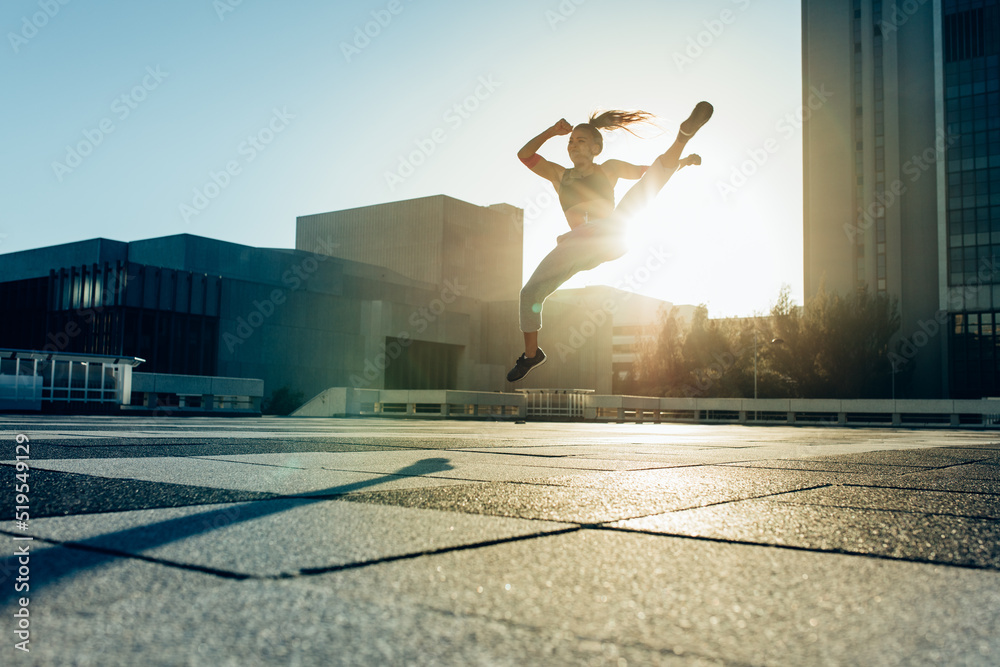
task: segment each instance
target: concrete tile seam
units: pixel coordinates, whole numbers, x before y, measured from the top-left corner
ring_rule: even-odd
[[[383,564],[432,556],[468,551],[496,546],[570,534],[582,530],[581,525],[571,525],[570,527],[544,532],[483,541],[473,543],[407,553],[390,556],[364,561],[335,565],[326,567],[304,568],[292,575],[274,575],[263,577],[255,577],[261,579],[284,579],[298,577],[307,577],[363,568]]]
[[[781,466],[777,465],[770,466],[758,465],[734,464],[718,464],[728,468],[737,468],[751,470],[775,470],[799,472],[814,472],[830,474],[841,474],[850,475],[861,474],[866,475],[877,474],[876,470],[858,472],[843,470],[836,470],[822,467],[810,468]],[[889,475],[901,475],[927,472],[935,470],[935,468],[921,468],[916,471],[897,472],[895,471],[885,473]],[[880,469],[887,466],[868,465],[868,467]],[[918,466],[905,466],[908,468],[914,468]],[[856,464],[844,464],[847,465],[858,465]]]
[[[33,540],[55,546],[128,559],[137,560],[173,568],[209,574],[227,579],[242,580],[253,579],[251,575],[187,563],[181,563],[134,553],[72,541],[65,542],[37,536],[32,536]],[[24,533],[14,533],[0,529],[0,534],[23,537]]]
[[[940,488],[919,488],[900,486],[891,486],[870,484],[864,485],[845,482],[834,486],[852,487],[881,490],[891,490],[917,492],[924,492],[947,493],[954,494],[958,496],[967,495],[975,495],[996,497],[1000,503],[1000,494],[988,492],[976,491],[955,490]]]
[[[805,507],[828,508],[845,509],[866,512],[933,517],[945,517],[974,520],[992,523],[1000,523],[1000,518],[979,515],[965,514],[957,514],[949,512],[931,512],[902,509],[894,509],[871,507],[866,507],[843,504],[831,504],[815,502],[793,501],[776,501],[763,498],[763,502],[779,503],[783,505],[791,505]],[[879,488],[877,487],[861,487],[865,488]]]
[[[835,484],[820,484],[822,485],[801,488],[762,495],[743,498],[733,498],[714,502],[682,507],[665,511],[658,511],[648,514],[615,519],[611,521],[593,524],[594,526],[607,527],[608,524],[623,521],[629,521],[667,514],[689,511],[758,500],[768,501],[768,499],[778,496],[839,486]]]
[[[179,455],[168,458],[182,458],[194,460],[209,461],[241,465],[259,466],[264,467],[282,469],[309,470],[314,470],[317,468],[309,468],[300,466],[272,464],[268,463],[249,461],[235,461],[230,459],[220,458],[204,455]],[[384,473],[375,473],[379,475]]]
[[[565,454],[561,455],[543,454],[538,454],[511,452],[498,452],[480,449],[468,449],[458,448],[446,450],[456,452],[476,454],[486,454],[524,457],[547,458],[553,458],[560,459],[573,458],[582,455],[577,455]]]
[[[966,461],[937,466],[930,467],[920,472],[931,472],[972,465],[982,465],[982,462],[978,460]],[[919,474],[917,473],[903,473],[904,475],[913,474]]]
[[[644,529],[630,528],[601,524],[593,529],[615,532],[625,532],[657,537],[692,540],[737,546],[751,546],[802,552],[840,555],[898,562],[905,562],[914,564],[989,572],[1000,572],[995,566],[957,563],[945,561],[931,560],[847,550],[839,548],[825,548],[806,547],[788,544],[780,544],[743,540],[660,532]]]
[[[754,460],[750,460],[749,463],[755,463],[775,461],[806,463],[830,463],[844,465],[851,465],[873,467],[902,467],[906,468],[913,467],[934,467],[933,463],[926,465],[918,463],[872,463],[855,460],[852,454],[827,454],[829,455],[813,456],[802,458],[797,457]],[[887,450],[890,451],[915,451],[913,450]],[[928,450],[914,450],[923,453]],[[875,451],[868,454],[884,453]]]
[[[61,541],[32,535],[33,540],[51,545],[126,559],[137,560],[167,567],[217,576],[226,579],[242,581],[254,580],[259,581],[286,580],[302,578],[360,569],[378,565],[427,557],[472,550],[550,537],[561,536],[582,530],[581,525],[572,525],[566,528],[544,532],[426,550],[411,552],[367,560],[339,564],[326,567],[304,568],[294,572],[285,572],[269,575],[256,575],[186,563],[74,541]],[[16,537],[24,537],[24,533],[15,533],[0,529],[0,534]]]
[[[451,475],[442,472],[431,475],[421,474],[409,474],[389,473],[371,470],[335,468],[325,466],[321,466],[310,470],[321,470],[333,472],[367,474],[405,478],[423,477],[429,479],[456,480],[475,482],[483,482],[484,480]],[[576,468],[550,467],[537,465],[533,466],[516,466],[509,466],[515,468],[524,467],[538,469],[550,470],[554,472],[553,476],[564,477],[569,475],[565,474],[572,471],[605,473],[616,472],[600,468]]]

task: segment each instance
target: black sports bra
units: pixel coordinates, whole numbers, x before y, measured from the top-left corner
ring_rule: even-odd
[[[600,166],[595,165],[595,170],[584,178],[576,177],[574,169],[566,169],[560,182],[559,195],[560,203],[564,211],[580,203],[602,199],[608,201],[614,208],[614,191],[610,181]]]

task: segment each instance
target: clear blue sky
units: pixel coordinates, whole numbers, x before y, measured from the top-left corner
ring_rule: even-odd
[[[647,164],[668,146],[680,122],[701,98],[714,102],[716,115],[688,147],[704,158],[703,166],[679,172],[633,231],[636,248],[622,260],[574,279],[570,286],[617,284],[676,303],[707,303],[713,317],[767,311],[784,283],[802,300],[800,10],[792,0],[617,1],[607,0],[512,0],[484,3],[418,0],[340,2],[237,0],[177,0],[166,2],[55,0],[7,0],[2,6],[3,145],[0,253],[97,237],[127,241],[186,232],[255,246],[293,247],[296,216],[441,193],[480,205],[504,202],[526,208],[525,273],[529,273],[566,227],[549,185],[520,165],[514,154],[527,140],[563,116],[575,125],[597,108],[643,109],[659,115],[660,129],[608,139],[604,155]],[[568,166],[564,138],[554,139],[539,152]],[[647,273],[651,252],[670,259]]]

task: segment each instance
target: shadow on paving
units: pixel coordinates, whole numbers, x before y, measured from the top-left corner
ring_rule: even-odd
[[[350,501],[528,519],[573,522],[608,530],[624,530],[664,536],[882,558],[1000,571],[1000,451],[994,447],[974,450],[943,448],[875,452],[796,459],[774,459],[717,465],[592,474],[524,482],[508,481],[413,489],[373,489],[344,498]]]
[[[78,542],[54,543],[63,546],[87,551],[89,556],[57,572],[47,572],[44,577],[33,576],[30,583],[32,595],[37,594],[38,589],[122,557],[158,562],[137,554],[147,550],[237,524],[250,521],[296,508],[327,501],[332,498],[378,485],[398,478],[423,476],[453,469],[446,458],[429,458],[417,462],[398,471],[368,480],[311,492],[308,497],[284,496],[281,504],[256,501],[222,508],[111,533]],[[0,562],[0,606],[4,606],[24,594],[16,592],[13,583],[19,569],[19,555],[11,555]],[[186,565],[183,568],[233,578],[244,579],[250,576]],[[16,547],[30,546],[30,551],[49,541],[13,541]],[[113,550],[98,545],[103,541],[110,541],[120,546]],[[29,536],[27,532],[0,531],[5,534],[20,537]]]
[[[84,459],[221,456],[252,454],[320,452],[331,453],[384,451],[387,446],[360,442],[352,438],[259,438],[255,439],[225,438],[213,438],[209,441],[178,442],[177,439],[159,438],[130,439],[125,437],[108,437],[104,438],[82,438],[57,442],[40,439],[31,441],[31,456],[33,460],[66,459]]]
[[[278,494],[240,490],[235,490],[140,480],[101,477],[78,473],[32,469],[30,473],[30,514],[32,519],[56,516],[175,507],[264,500],[283,497]],[[12,466],[0,466],[0,488],[15,489],[16,469]],[[0,504],[4,517],[14,517],[14,494],[6,494]]]

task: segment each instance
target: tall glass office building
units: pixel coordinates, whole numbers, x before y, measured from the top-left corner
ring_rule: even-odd
[[[953,397],[1000,396],[1000,355],[997,351],[1000,322],[1000,0],[951,0],[943,2],[942,33],[944,123],[950,143],[945,164],[948,265],[948,284],[956,293],[950,316],[950,383]]]
[[[862,286],[898,299],[902,323],[896,360],[913,371],[910,384],[900,387],[899,397],[928,398],[975,398],[1000,395],[1000,355],[997,350],[1000,321],[1000,85],[1000,0],[803,0],[803,78],[805,95],[822,88],[828,101],[808,118],[804,128],[804,248],[806,296],[822,288],[842,293]]]

